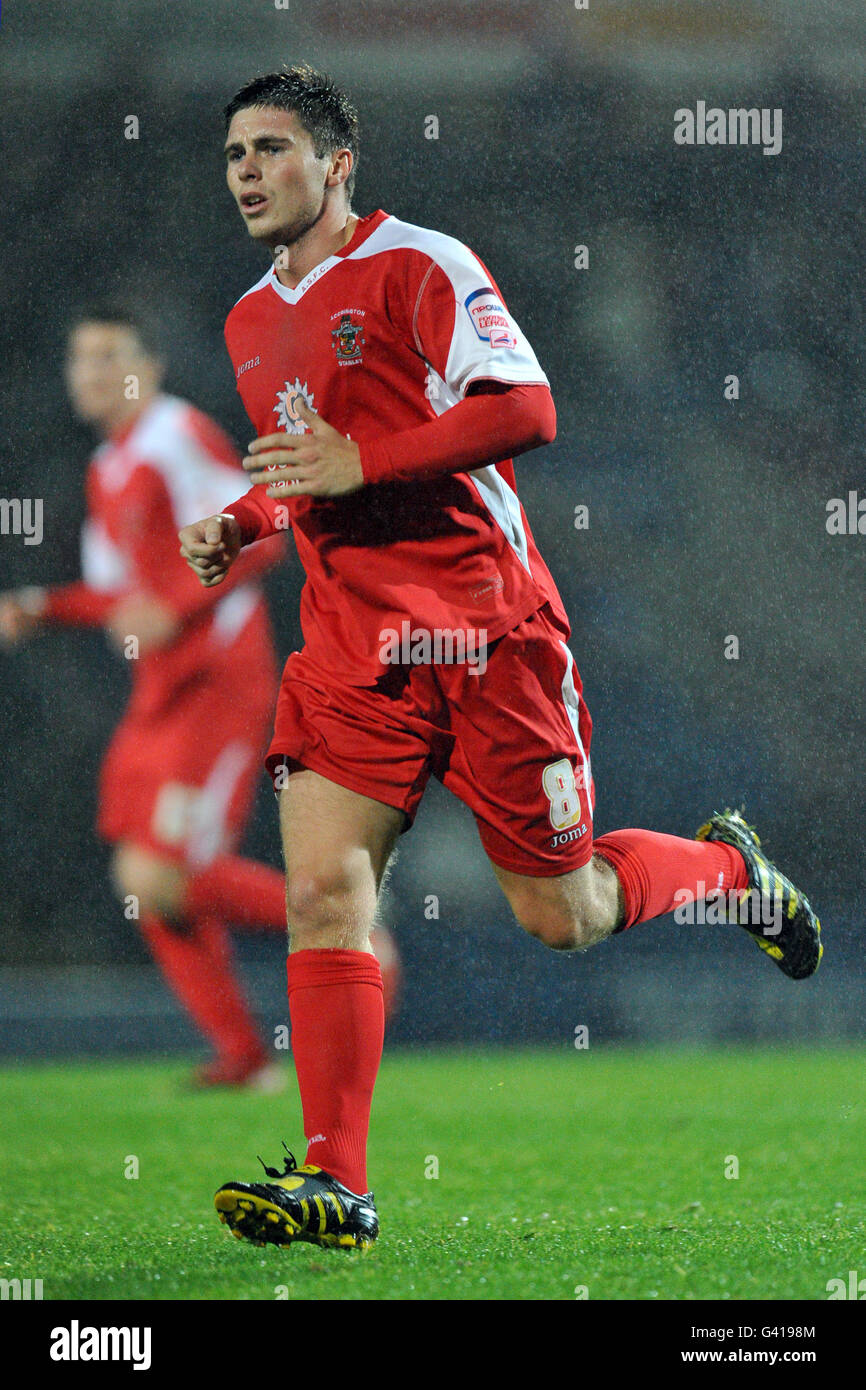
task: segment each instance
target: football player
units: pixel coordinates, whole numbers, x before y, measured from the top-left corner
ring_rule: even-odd
[[[383,1013],[380,970],[368,946],[379,886],[398,837],[409,828],[431,773],[470,807],[501,888],[523,928],[555,950],[581,950],[672,909],[683,893],[754,899],[744,927],[767,955],[793,979],[813,974],[822,956],[818,921],[807,900],[763,855],[757,837],[736,812],[712,815],[694,841],[637,828],[594,837],[590,718],[571,651],[567,615],[517,496],[513,458],[555,438],[555,412],[547,378],[489,271],[472,251],[450,236],[404,222],[380,209],[360,216],[352,204],[358,150],[358,113],[328,77],[300,65],[249,82],[225,108],[227,180],[247,233],[270,252],[271,266],[228,314],[225,339],[256,436],[243,462],[253,488],[238,501],[180,533],[182,553],[208,589],[226,582],[245,552],[289,519],[307,578],[300,604],[305,647],[286,662],[267,762],[277,788],[287,869],[289,1013],[308,1150],[300,1168],[291,1154],[262,1181],[227,1182],[216,1194],[216,1210],[236,1235],[253,1241],[366,1247],[378,1236],[378,1217],[365,1170],[369,1113],[382,1047]]]

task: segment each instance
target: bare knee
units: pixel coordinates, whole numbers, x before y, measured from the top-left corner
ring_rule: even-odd
[[[558,951],[577,951],[586,949],[608,934],[602,930],[594,914],[573,904],[568,907],[539,898],[528,899],[512,905],[518,921],[526,931],[550,949]]]
[[[346,866],[340,865],[334,867],[300,870],[287,877],[286,897],[289,934],[293,949],[308,947],[338,947],[344,949],[369,949],[369,933],[375,917],[376,894],[374,885],[361,879]]]
[[[503,884],[516,918],[526,931],[551,949],[559,951],[583,951],[610,935],[620,919],[619,885],[614,870],[600,856],[595,856],[583,870],[551,879],[510,878]]]
[[[180,866],[134,844],[125,843],[118,846],[114,853],[111,866],[112,879],[118,895],[125,899],[135,898],[139,911],[161,915],[175,921],[180,917],[186,880],[186,875]]]

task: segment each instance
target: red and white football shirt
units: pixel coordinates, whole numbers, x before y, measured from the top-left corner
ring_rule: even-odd
[[[233,308],[226,323],[226,340],[241,395],[257,435],[305,430],[294,405],[299,397],[337,429],[359,443],[423,425],[462,399],[471,383],[485,379],[515,384],[549,384],[528,342],[508,311],[495,283],[479,258],[452,237],[402,222],[380,210],[360,220],[350,241],[291,290],[280,284],[272,268]],[[307,578],[300,605],[306,656],[351,684],[372,684],[386,668],[380,657],[383,630],[400,630],[404,620],[429,630],[474,628],[493,642],[547,602],[568,626],[556,587],[536,548],[516,491],[512,461],[505,460],[465,472],[403,482],[378,482],[339,499],[270,499],[262,485],[228,508],[240,520],[246,542],[291,525]]]
[[[48,589],[46,615],[50,621],[72,624],[102,624],[118,601],[130,595],[151,595],[171,608],[183,624],[171,642],[128,663],[133,679],[132,709],[137,713],[169,710],[176,690],[209,674],[217,677],[233,662],[243,661],[251,684],[260,670],[269,682],[274,662],[265,600],[257,579],[281,558],[277,541],[244,553],[222,586],[205,588],[179,555],[178,529],[219,510],[236,492],[241,471],[236,451],[222,430],[205,414],[179,398],[160,394],[128,425],[99,447],[91,459],[86,479],[87,517],[81,536],[83,581]]]
[[[132,698],[107,751],[100,777],[98,829],[109,842],[129,840],[188,866],[196,866],[233,847],[242,831],[255,789],[258,759],[271,719],[277,672],[268,614],[258,577],[280,559],[282,548],[276,538],[243,553],[222,585],[205,588],[180,557],[177,532],[183,525],[218,511],[236,493],[241,472],[236,452],[224,433],[205,414],[180,399],[161,394],[95,452],[87,474],[87,518],[82,535],[83,580],[47,590],[47,620],[72,625],[104,623],[118,603],[133,595],[158,598],[181,622],[174,639],[128,663],[133,682]]]

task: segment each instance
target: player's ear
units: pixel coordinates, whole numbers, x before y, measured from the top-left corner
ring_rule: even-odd
[[[351,149],[345,148],[336,151],[332,154],[328,178],[328,186],[338,186],[348,181],[354,164],[354,158]]]

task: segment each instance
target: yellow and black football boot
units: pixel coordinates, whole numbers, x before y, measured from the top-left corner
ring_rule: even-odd
[[[723,813],[717,813],[697,831],[696,839],[725,843],[739,850],[746,862],[750,887],[741,893],[735,920],[750,934],[757,945],[774,960],[783,973],[793,979],[801,979],[813,975],[818,968],[823,954],[820,922],[805,896],[772,864],[761,850],[759,838],[740,813],[726,808]]]
[[[372,1245],[379,1233],[379,1223],[372,1193],[357,1195],[319,1167],[308,1164],[299,1168],[294,1157],[284,1144],[286,1155],[283,1173],[269,1167],[259,1158],[269,1182],[254,1183],[232,1182],[224,1184],[215,1194],[214,1203],[221,1221],[229,1226],[235,1236],[260,1246],[267,1244],[287,1245],[300,1241],[331,1248],[366,1249]]]

